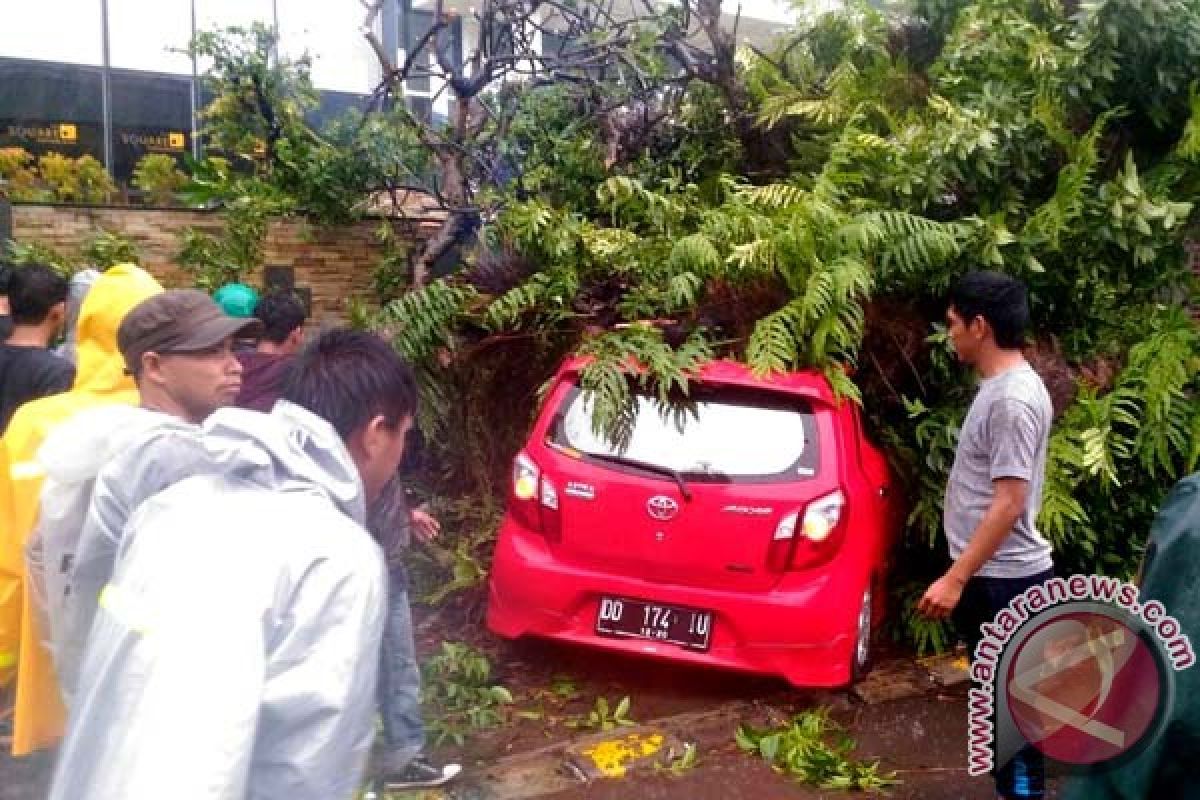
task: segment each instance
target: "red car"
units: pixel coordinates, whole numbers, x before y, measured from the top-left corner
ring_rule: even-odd
[[[836,400],[825,377],[813,371],[759,378],[743,365],[718,360],[703,367],[689,391],[694,407],[683,415],[661,413],[653,398],[641,395],[628,447],[620,451],[592,430],[591,396],[579,388],[579,372],[588,362],[573,359],[560,367],[526,447],[515,458],[508,506],[497,541],[489,588],[487,627],[503,637],[538,636],[619,652],[779,676],[801,687],[845,686],[863,674],[869,663],[872,633],[882,616],[887,565],[905,512],[894,497],[888,462],[864,434],[856,404]]]

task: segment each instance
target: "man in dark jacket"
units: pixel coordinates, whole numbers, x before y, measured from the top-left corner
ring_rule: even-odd
[[[1149,741],[1139,745],[1123,757],[1078,771],[1063,790],[1065,800],[1177,800],[1200,797],[1195,765],[1200,761],[1200,666],[1182,666],[1169,677],[1174,681],[1174,702],[1160,712],[1166,715],[1162,729],[1148,736]],[[1180,481],[1165,499],[1152,526],[1141,573],[1139,602],[1144,610],[1152,600],[1161,604],[1194,646],[1200,636],[1200,472]]]
[[[294,356],[304,345],[305,308],[293,292],[285,290],[275,290],[265,294],[258,302],[253,315],[263,323],[263,333],[255,351],[238,353],[243,370],[241,391],[235,405],[254,410],[269,411],[280,395]]]
[[[13,328],[11,333],[0,347],[0,434],[4,431],[15,410],[24,403],[70,389],[76,373],[72,363],[52,352],[48,347],[63,329],[68,282],[49,266],[36,264],[22,267],[12,273],[8,288]]]

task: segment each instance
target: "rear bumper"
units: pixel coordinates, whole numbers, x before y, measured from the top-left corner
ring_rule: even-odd
[[[859,604],[866,584],[866,569],[859,578],[835,561],[822,569],[785,575],[774,589],[762,592],[730,592],[654,582],[561,563],[543,540],[508,522],[498,539],[489,586],[487,625],[491,631],[507,638],[537,636],[629,654],[782,677],[798,687],[837,687],[850,683]],[[601,636],[594,631],[601,595],[616,596],[711,610],[714,618],[709,652],[695,652],[665,642]]]

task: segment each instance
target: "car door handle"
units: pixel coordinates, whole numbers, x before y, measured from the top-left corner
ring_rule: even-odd
[[[878,493],[881,498],[887,497],[890,493],[890,486],[884,485],[878,489]]]

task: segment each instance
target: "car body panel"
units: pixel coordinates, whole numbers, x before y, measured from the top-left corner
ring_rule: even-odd
[[[578,372],[587,362],[576,359],[563,364],[523,451],[557,492],[553,529],[538,530],[528,513],[513,513],[520,500],[512,497],[498,536],[489,585],[488,628],[505,637],[540,636],[616,651],[779,676],[804,687],[846,685],[852,673],[859,607],[865,590],[874,589],[876,623],[882,619],[885,568],[904,513],[893,494],[887,461],[864,435],[856,406],[836,399],[822,374],[803,372],[760,378],[741,365],[721,361],[705,365],[695,378],[703,385],[773,392],[800,399],[811,409],[819,451],[814,474],[768,482],[686,482],[692,498],[688,501],[674,478],[594,460],[554,439],[564,401],[576,390]],[[597,616],[604,596],[712,611],[712,632],[706,652],[648,639],[598,635]],[[847,497],[840,523],[828,542],[816,546],[796,532],[793,557],[808,566],[784,569],[771,559],[783,543],[772,540],[781,520],[792,512],[802,516],[809,502],[839,490]]]

